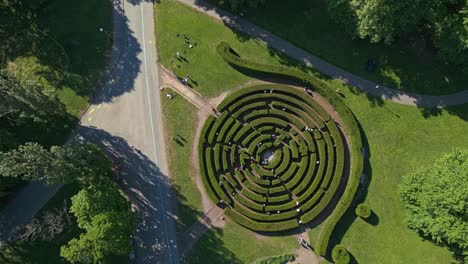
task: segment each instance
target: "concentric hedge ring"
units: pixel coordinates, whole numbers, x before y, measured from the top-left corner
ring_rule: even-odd
[[[268,84],[244,88],[232,94],[217,107],[221,114],[217,119],[213,116],[208,118],[201,134],[199,145],[200,168],[206,191],[214,202],[227,204],[225,214],[240,224],[257,231],[276,231],[294,228],[315,218],[325,209],[335,194],[343,175],[345,161],[344,144],[341,134],[337,126],[326,111],[306,93],[292,87]]]

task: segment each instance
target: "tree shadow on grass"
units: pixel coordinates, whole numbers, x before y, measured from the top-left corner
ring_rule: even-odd
[[[219,228],[212,228],[207,231],[195,245],[192,250],[190,255],[183,260],[184,263],[196,264],[215,263],[243,263],[235,254],[224,246],[224,242],[222,238],[224,234],[223,230]],[[253,250],[251,249],[245,249],[248,250]]]
[[[369,144],[366,136],[362,128],[358,122],[359,128],[361,132],[362,144],[365,150],[364,165],[364,173],[361,178],[360,185],[352,203],[346,211],[344,215],[339,221],[332,233],[328,247],[326,259],[331,260],[331,251],[335,245],[339,244],[350,227],[357,217],[355,213],[355,209],[358,204],[363,202],[367,196],[369,187],[372,180],[372,169],[369,159],[370,161],[371,154]],[[379,223],[377,215],[373,212],[373,213],[377,218],[372,220],[369,224],[376,225]]]
[[[14,62],[18,59],[32,57],[36,62],[23,62],[28,67],[40,67],[33,73],[27,73],[28,80],[36,79],[42,84],[55,90],[71,89],[76,94],[83,97],[90,97],[100,90],[100,86],[110,82],[113,87],[100,95],[96,101],[101,102],[110,102],[114,98],[132,90],[142,63],[138,56],[142,53],[142,49],[128,20],[122,0],[112,0],[112,2],[92,3],[75,2],[74,4],[53,0],[51,1],[7,1],[0,5],[1,16],[0,21],[0,32],[3,42],[0,46],[0,67],[7,67],[7,62]],[[145,0],[131,0],[132,5],[139,4]],[[83,16],[94,18],[83,22]],[[12,69],[16,69],[19,65],[14,65]]]
[[[427,107],[417,106],[420,111],[422,116],[426,119],[443,115],[444,111],[452,115],[456,115],[457,116],[464,121],[468,121],[468,103],[463,104],[455,106],[444,107],[444,108],[440,107],[426,108]]]

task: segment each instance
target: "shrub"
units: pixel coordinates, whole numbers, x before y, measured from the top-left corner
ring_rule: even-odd
[[[290,254],[286,254],[282,255],[276,256],[262,258],[250,264],[284,264],[295,260],[295,259],[294,255]]]
[[[356,215],[364,219],[366,219],[370,217],[371,215],[371,209],[365,204],[362,203],[358,205],[355,210]]]
[[[342,245],[337,245],[333,248],[332,253],[332,257],[333,261],[337,264],[348,264],[350,261],[350,257],[349,253],[346,248]]]

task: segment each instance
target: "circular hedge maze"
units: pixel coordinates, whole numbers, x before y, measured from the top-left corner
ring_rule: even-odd
[[[244,88],[228,96],[218,107],[220,114],[217,118],[210,116],[204,126],[200,137],[199,148],[200,171],[207,192],[214,203],[226,205],[225,214],[240,224],[256,231],[277,231],[291,229],[315,219],[330,203],[338,188],[344,173],[345,155],[344,143],[340,130],[330,116],[311,96],[300,90],[286,86],[269,84]]]

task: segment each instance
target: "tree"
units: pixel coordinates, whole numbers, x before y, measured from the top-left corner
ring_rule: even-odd
[[[44,93],[42,88],[37,85],[30,83],[21,84],[11,76],[0,72],[0,103],[0,119],[3,122],[7,122],[12,125],[28,122],[41,123],[46,123],[58,119],[62,119],[67,117],[65,106],[53,95]]]
[[[28,143],[18,147],[18,149],[14,149],[8,152],[4,152],[0,153],[0,176],[18,178],[29,181],[45,179],[50,169],[49,169],[52,162],[52,157],[50,153],[37,143]]]
[[[242,9],[249,8],[256,8],[261,5],[264,5],[266,1],[267,0],[227,0],[227,2],[232,10],[237,11],[241,11]]]
[[[366,219],[370,217],[372,212],[370,208],[365,204],[362,203],[358,205],[355,210],[356,215],[362,218],[362,219]]]
[[[350,256],[348,250],[342,245],[339,244],[335,246],[332,251],[332,258],[335,264],[348,264],[350,261]]]
[[[7,152],[0,152],[0,176],[18,178],[29,181],[46,180],[49,184],[60,183],[69,183],[73,181],[77,181],[85,187],[109,175],[110,162],[99,147],[93,144],[83,144],[67,145],[63,147],[54,146],[48,151],[40,145],[36,143],[27,143]]]
[[[108,256],[115,255],[125,255],[129,253],[131,249],[130,239],[133,227],[133,216],[130,211],[127,201],[120,193],[116,185],[108,180],[82,190],[72,198],[72,205],[70,209],[77,219],[78,226],[86,230],[86,233],[80,235],[79,239],[73,239],[65,246],[61,247],[61,256],[72,263],[102,263]]]
[[[345,27],[347,31],[360,38],[369,38],[372,43],[383,41],[389,45],[398,36],[416,30],[424,18],[430,14],[432,9],[437,7],[441,1],[437,0],[421,0],[403,1],[381,0],[369,0],[365,1],[353,0],[329,0],[329,9],[332,13],[332,17]]]
[[[444,62],[456,64],[464,68],[465,71],[468,75],[468,0],[463,7],[459,11],[452,14],[448,14],[440,17],[434,24],[433,28],[434,34],[433,40],[435,45],[439,50],[439,55]]]
[[[0,151],[5,151],[10,149],[16,146],[17,142],[16,138],[14,134],[10,132],[5,129],[0,129]]]
[[[468,149],[457,148],[451,152],[442,156],[439,160],[436,161],[433,167],[421,168],[415,172],[404,176],[399,187],[399,192],[405,208],[405,220],[411,230],[415,231],[439,244],[445,245],[452,249],[457,257],[463,258],[468,261],[468,186]]]
[[[105,184],[101,183],[97,185],[93,185],[80,191],[79,193],[72,197],[72,205],[69,210],[77,217],[77,223],[80,228],[87,229],[92,225],[92,218],[102,212],[109,211],[124,211],[128,210],[128,206],[124,198],[119,191],[113,184],[105,182]]]

